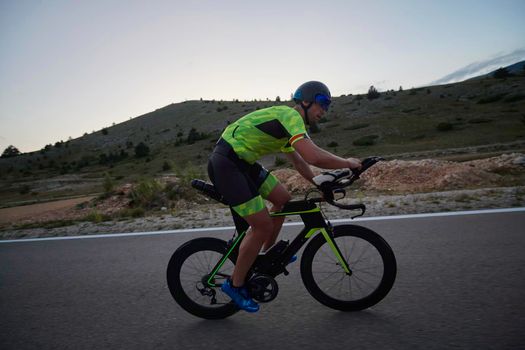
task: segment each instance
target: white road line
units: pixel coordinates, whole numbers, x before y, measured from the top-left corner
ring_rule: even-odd
[[[62,240],[81,239],[104,238],[138,236],[156,235],[182,233],[216,231],[233,230],[234,226],[228,226],[226,227],[220,227],[172,230],[145,232],[106,234],[74,236],[53,237],[5,240],[0,240],[0,243],[13,243],[30,242],[43,241]],[[331,223],[355,222],[366,221],[397,220],[402,219],[413,219],[433,217],[459,216],[464,215],[477,215],[503,213],[516,212],[525,212],[525,207],[520,207],[518,208],[492,209],[467,211],[447,212],[418,214],[385,216],[350,219],[342,219],[330,220]],[[291,222],[289,223],[285,223],[284,226],[302,226],[303,222]]]

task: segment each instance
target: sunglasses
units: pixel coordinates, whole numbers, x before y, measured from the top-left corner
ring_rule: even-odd
[[[317,94],[315,97],[315,103],[319,104],[324,111],[328,111],[328,109],[331,103],[331,99],[326,96],[321,94]]]

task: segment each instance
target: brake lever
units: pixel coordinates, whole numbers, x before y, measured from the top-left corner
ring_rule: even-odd
[[[334,194],[338,194],[338,193],[342,194],[342,197],[337,199],[338,200],[342,199],[346,197],[346,190],[342,188],[338,188],[333,191]]]
[[[354,218],[360,217],[364,215],[366,210],[366,208],[364,205],[360,208],[358,209],[361,209],[361,213],[351,217],[351,219],[356,219]]]

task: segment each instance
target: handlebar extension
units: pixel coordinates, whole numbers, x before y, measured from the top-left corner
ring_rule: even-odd
[[[349,210],[361,210],[361,214],[354,216],[353,218],[364,215],[366,208],[365,204],[352,204],[348,205],[337,203],[334,197],[334,193],[343,193],[343,198],[346,193],[344,188],[350,185],[359,178],[362,173],[378,162],[385,159],[384,158],[375,156],[366,158],[361,163],[361,167],[358,169],[351,169],[351,171],[347,169],[337,170],[323,173],[313,178],[314,182],[321,191],[326,202],[339,208]]]

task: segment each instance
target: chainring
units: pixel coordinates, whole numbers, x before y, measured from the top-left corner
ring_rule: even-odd
[[[273,300],[277,297],[278,291],[278,285],[274,278],[270,276],[261,274],[255,274],[248,282],[248,289],[251,297],[257,301],[262,303],[269,302]]]

